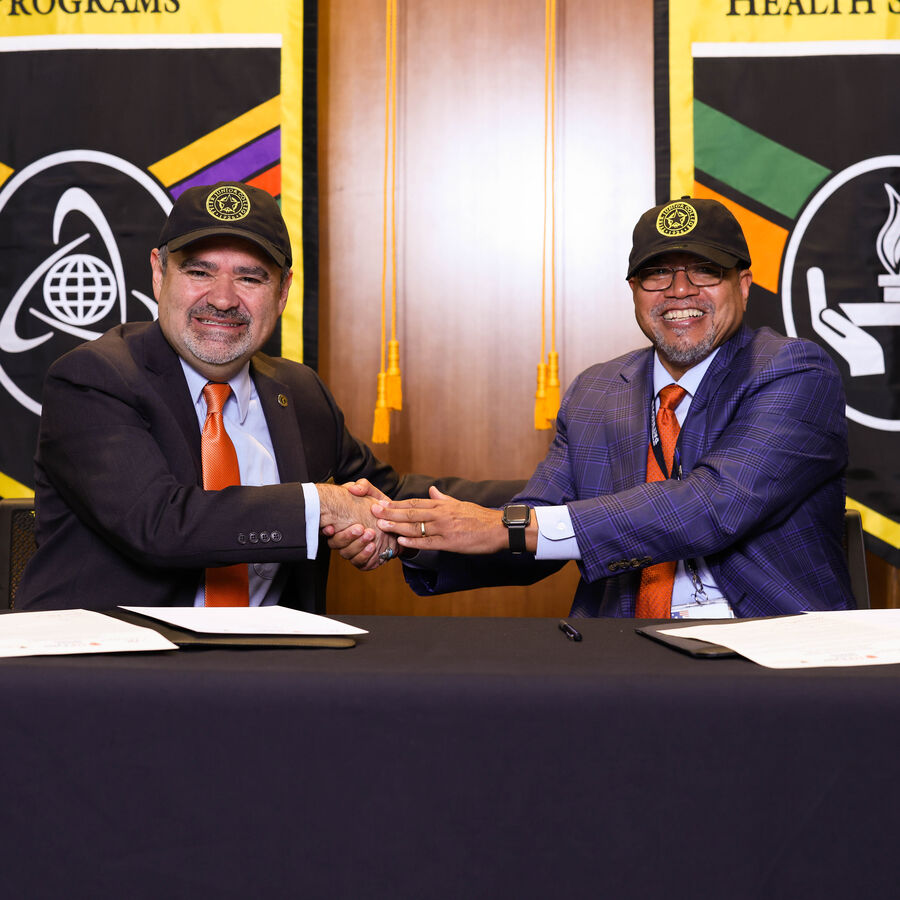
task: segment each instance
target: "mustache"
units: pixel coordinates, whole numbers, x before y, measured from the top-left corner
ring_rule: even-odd
[[[246,313],[238,310],[222,311],[209,304],[204,304],[196,306],[190,310],[190,316],[199,318],[214,319],[231,323],[250,324],[252,320],[250,316]]]
[[[650,312],[652,316],[659,317],[668,310],[677,309],[685,309],[689,308],[698,309],[706,313],[710,313],[714,312],[714,305],[710,302],[697,299],[693,299],[689,302],[685,303],[674,303],[671,301],[662,301],[650,308]]]

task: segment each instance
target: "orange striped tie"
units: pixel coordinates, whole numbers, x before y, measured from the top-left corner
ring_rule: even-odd
[[[671,614],[671,600],[677,561],[668,561],[649,566],[642,570],[640,587],[636,599],[635,618],[669,618]],[[674,411],[687,392],[677,384],[670,384],[660,390],[660,405],[656,419],[663,457],[670,474],[673,468],[674,452],[680,428]],[[648,460],[646,482],[665,480],[651,445],[648,445]]]
[[[231,392],[230,385],[210,382],[202,389],[207,405],[207,417],[202,431],[201,452],[204,490],[219,490],[228,486],[240,484],[240,472],[235,448],[224,427],[222,410]],[[205,606],[210,607],[233,606],[249,606],[248,569],[246,563],[228,566],[207,568],[205,582]]]

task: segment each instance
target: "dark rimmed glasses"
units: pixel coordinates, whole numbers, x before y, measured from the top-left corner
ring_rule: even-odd
[[[652,266],[639,269],[634,276],[638,281],[643,289],[650,292],[665,290],[672,285],[676,272],[683,271],[691,284],[696,287],[710,287],[721,283],[727,270],[723,267],[710,262],[704,262],[678,266]]]

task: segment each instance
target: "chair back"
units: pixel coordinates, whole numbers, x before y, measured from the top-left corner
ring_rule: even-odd
[[[33,498],[0,499],[0,607],[15,608],[15,597],[24,568],[36,549],[34,532],[35,526]]]
[[[849,570],[851,583],[851,589],[858,609],[870,609],[870,600],[867,571],[863,528],[860,513],[854,509],[845,509],[843,542]]]

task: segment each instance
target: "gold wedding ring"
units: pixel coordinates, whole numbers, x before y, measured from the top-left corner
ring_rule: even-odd
[[[421,536],[422,538],[426,537],[426,528],[425,523],[426,522],[422,521],[419,523],[420,527]]]

